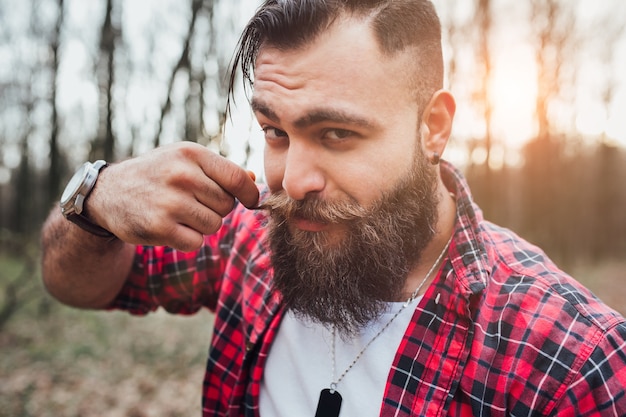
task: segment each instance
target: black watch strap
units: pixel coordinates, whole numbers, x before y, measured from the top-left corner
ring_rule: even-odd
[[[92,222],[87,218],[81,214],[71,213],[66,218],[80,227],[84,230],[90,233],[100,237],[107,238],[113,238],[116,236],[109,231],[97,225]]]

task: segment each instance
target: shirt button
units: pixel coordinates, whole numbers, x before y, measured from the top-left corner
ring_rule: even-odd
[[[252,341],[247,341],[246,344],[246,348],[245,346],[246,352],[250,352],[254,347],[254,343],[250,342]]]

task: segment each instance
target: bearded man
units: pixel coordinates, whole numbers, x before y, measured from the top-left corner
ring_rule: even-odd
[[[265,137],[265,187],[258,187],[243,169],[196,144],[178,143],[117,164],[86,164],[68,186],[61,201],[63,215],[56,208],[43,228],[43,276],[48,290],[62,302],[82,308],[124,309],[137,315],[163,308],[173,313],[188,314],[207,307],[216,313],[203,392],[203,416],[247,416],[626,415],[625,320],[558,268],[538,249],[509,231],[484,220],[460,172],[441,158],[450,135],[456,104],[450,92],[444,90],[440,24],[432,4],[425,0],[266,0],[248,24],[236,52],[230,86],[232,92],[239,67],[252,88],[251,106]]]

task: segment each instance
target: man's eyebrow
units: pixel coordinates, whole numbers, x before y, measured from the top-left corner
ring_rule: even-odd
[[[297,119],[294,124],[298,129],[306,128],[318,123],[329,122],[354,125],[366,128],[371,128],[375,125],[369,120],[357,115],[336,109],[313,109],[303,116]],[[278,115],[266,104],[258,100],[253,99],[251,103],[252,110],[261,114],[274,122],[280,122]]]
[[[337,109],[314,109],[295,121],[295,126],[299,128],[305,128],[319,123],[328,122],[333,122],[343,124],[355,125],[366,128],[373,128],[373,123],[369,120],[360,116]]]
[[[269,119],[275,122],[280,122],[280,118],[277,115],[269,106],[262,102],[253,98],[251,102],[251,106],[252,110],[256,113],[260,113]]]

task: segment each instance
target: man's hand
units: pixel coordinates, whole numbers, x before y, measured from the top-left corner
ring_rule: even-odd
[[[181,142],[153,150],[145,155],[112,165],[101,172],[97,184],[87,201],[87,213],[95,222],[113,233],[121,240],[131,244],[165,245],[184,251],[194,250],[201,246],[204,235],[216,232],[222,224],[222,219],[233,209],[236,198],[247,207],[255,207],[259,198],[259,192],[251,176],[242,168],[200,145],[189,142]]]

